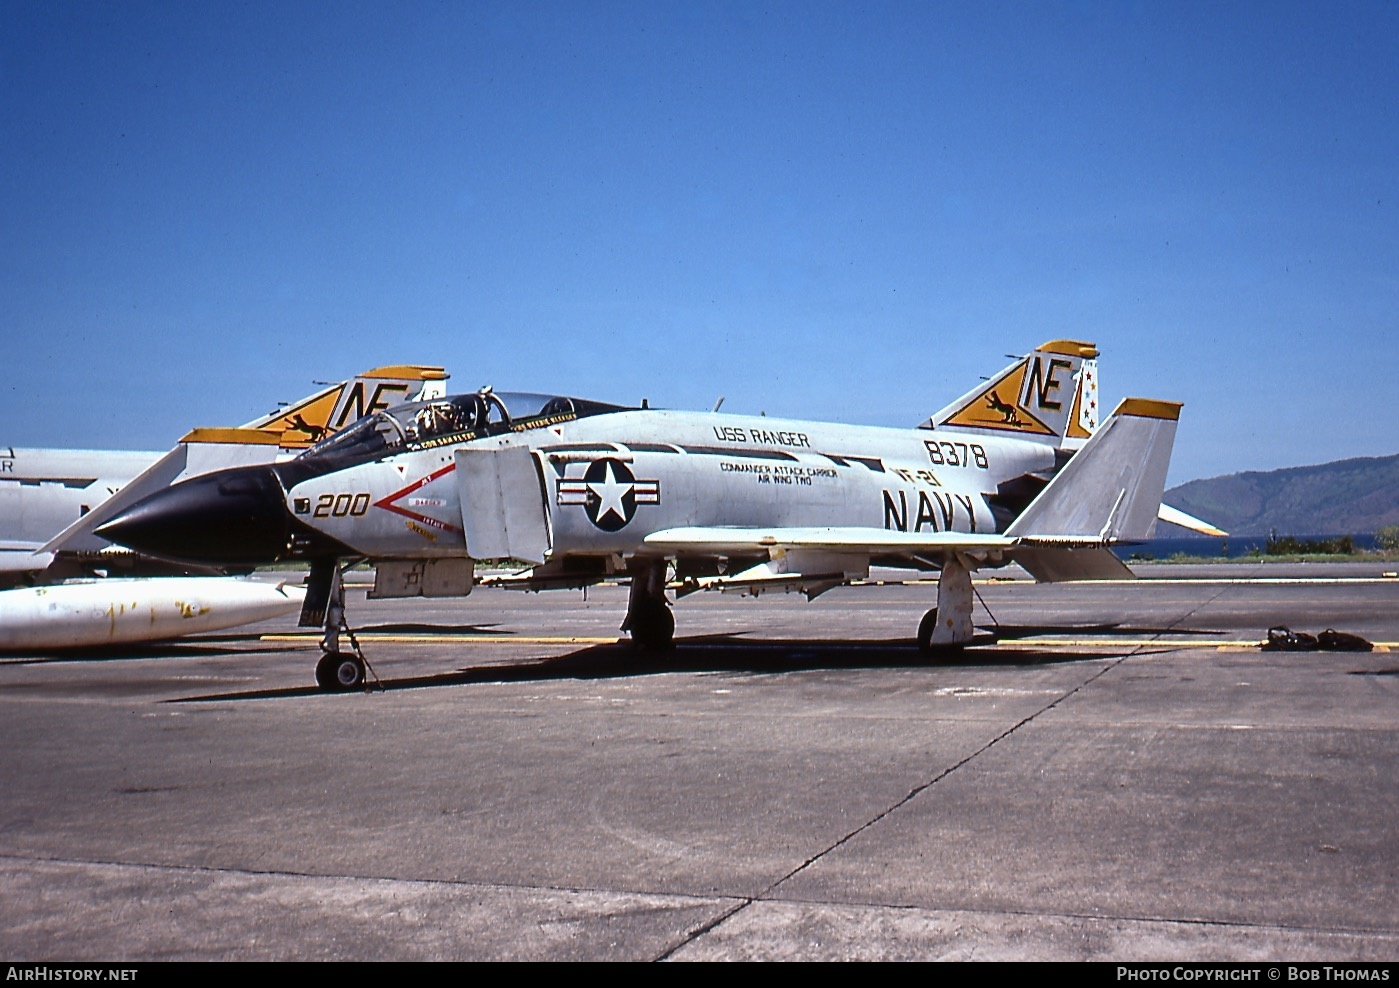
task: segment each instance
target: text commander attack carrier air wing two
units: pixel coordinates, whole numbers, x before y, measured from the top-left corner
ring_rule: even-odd
[[[375,414],[287,462],[225,471],[183,482],[136,504],[98,530],[106,538],[160,556],[221,564],[309,560],[313,571],[302,623],[325,624],[317,681],[327,688],[357,686],[366,674],[360,657],[339,650],[344,598],[338,575],[350,561],[371,560],[377,565],[375,596],[462,595],[472,588],[475,560],[509,558],[533,564],[516,582],[528,588],[580,586],[622,573],[630,577],[629,607],[622,627],[640,647],[667,647],[675,629],[666,589],[803,589],[809,596],[867,575],[872,563],[939,571],[936,605],[918,626],[923,650],[960,646],[973,638],[971,571],[1015,561],[1044,581],[1131,577],[1109,546],[1150,536],[1158,513],[1180,405],[1161,401],[1126,399],[1099,428],[1096,419],[1096,349],[1088,343],[1050,341],[912,430],[610,405],[566,397],[482,392],[398,406]]]

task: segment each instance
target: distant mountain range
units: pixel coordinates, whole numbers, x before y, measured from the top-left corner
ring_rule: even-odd
[[[1261,472],[1246,472],[1189,482],[1167,491],[1164,500],[1172,506],[1210,522],[1236,535],[1264,535],[1274,531],[1280,535],[1367,535],[1386,525],[1399,525],[1399,455],[1350,459],[1323,464]],[[1173,526],[1160,526],[1179,533]]]

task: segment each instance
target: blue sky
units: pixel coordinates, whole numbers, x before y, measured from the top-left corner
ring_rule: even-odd
[[[1081,338],[1099,344],[1105,404],[1129,394],[1185,401],[1170,481],[1399,451],[1394,418],[1399,292],[1399,3],[1180,2],[640,3],[101,3],[6,0],[0,7],[0,322],[6,342],[0,444],[165,449],[190,426],[237,424],[328,381],[386,362],[442,363],[458,388],[557,391],[608,400],[724,410],[897,426],[913,424],[1019,353],[1051,338]]]

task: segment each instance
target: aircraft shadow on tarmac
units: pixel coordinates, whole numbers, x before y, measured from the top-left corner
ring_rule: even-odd
[[[731,633],[677,638],[673,649],[659,652],[639,650],[626,639],[588,646],[566,654],[513,662],[484,664],[423,675],[370,678],[369,691],[392,691],[491,683],[630,678],[668,673],[728,673],[760,675],[864,669],[945,669],[1031,666],[1101,660],[1132,650],[1116,646],[1113,653],[1083,651],[1076,646],[1090,646],[1092,635],[1149,635],[1165,633],[1163,628],[1125,628],[1114,625],[1072,626],[1001,626],[996,634],[980,634],[966,649],[925,657],[911,638],[854,641],[825,639],[762,641]],[[174,699],[164,702],[203,702],[319,695],[322,691],[312,685],[299,687],[231,692]],[[1072,635],[1079,639],[1075,647],[1038,642],[1012,648],[996,648],[1002,639],[1036,634]],[[361,633],[430,633],[448,636],[452,631],[482,630],[419,625],[394,625],[360,629]],[[368,642],[370,665],[380,656],[387,670],[394,668],[393,644]],[[1159,649],[1189,648],[1188,643],[1163,641]],[[1168,629],[1172,635],[1217,634],[1213,632]]]
[[[1099,623],[1082,625],[1016,625],[1000,624],[988,629],[998,640],[1054,635],[1086,638],[1096,635],[1119,637],[1124,636],[1135,636],[1142,637],[1165,634],[1183,636],[1219,637],[1228,633],[1221,629],[1199,629],[1167,628],[1152,626],[1130,626],[1113,623]]]
[[[1003,624],[978,626],[979,634],[971,644],[975,646],[991,645],[1004,640],[1042,636],[1072,636],[1076,638],[1088,638],[1096,635],[1117,637],[1127,636],[1142,637],[1167,634],[1181,636],[1219,637],[1228,633],[1221,629],[1189,629],[1123,625],[1109,622],[1088,624],[1024,625]],[[529,638],[536,633],[504,628],[497,624],[448,625],[423,623],[372,624],[355,630],[357,635],[419,635],[472,637],[484,635]],[[751,647],[786,647],[793,644],[792,640],[768,641],[743,636],[758,632],[750,630],[725,635],[695,636],[676,639],[677,647],[720,641]],[[871,645],[913,647],[915,642],[910,638],[880,642],[869,640],[841,640],[825,643],[859,648]]]
[[[373,625],[354,629],[356,634],[427,635],[459,635],[463,636],[482,635],[489,635],[505,637],[520,635],[522,632],[502,629],[497,624],[450,625],[419,623],[398,623]]]

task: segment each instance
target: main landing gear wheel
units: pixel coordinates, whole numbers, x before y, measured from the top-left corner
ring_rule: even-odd
[[[629,623],[629,630],[632,642],[638,647],[651,651],[665,650],[673,647],[673,640],[675,624],[674,616],[666,601],[649,601],[634,612]]]
[[[366,668],[362,660],[355,654],[342,652],[327,652],[319,661],[316,668],[316,679],[320,688],[327,692],[343,692],[363,688],[366,678]]]
[[[932,608],[923,615],[918,628],[917,641],[919,650],[924,656],[935,657],[958,653],[963,649],[963,643],[945,643],[933,644],[932,637],[937,627],[938,617],[938,608]]]

